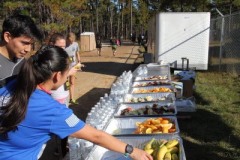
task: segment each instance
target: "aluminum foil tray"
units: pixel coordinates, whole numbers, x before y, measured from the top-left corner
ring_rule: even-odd
[[[175,88],[173,86],[169,85],[165,85],[161,86],[154,86],[140,87],[135,87],[130,89],[129,92],[129,93],[134,94],[142,94],[157,93],[169,93],[170,91],[168,92],[147,92],[147,91],[159,88],[167,88],[171,90],[172,91],[170,92],[175,92]],[[142,91],[145,93],[140,93],[138,92]]]
[[[157,117],[130,117],[128,118],[113,118],[108,124],[104,130],[106,132],[112,135],[117,136],[134,136],[136,135],[145,136],[149,134],[139,134],[133,132],[136,131],[137,128],[136,123],[138,122],[140,123],[148,119],[153,118],[153,119]],[[169,117],[164,117],[170,119],[171,122],[175,125],[176,131],[172,133],[151,133],[151,135],[157,134],[166,135],[166,136],[169,135],[179,134],[179,128],[176,116],[167,116]],[[148,128],[147,126],[146,128]]]
[[[163,80],[161,81],[136,81],[132,83],[132,87],[140,87],[155,86],[170,85],[171,85],[171,81],[167,80]]]
[[[147,67],[148,72],[148,76],[156,75],[160,74],[161,75],[163,74],[170,75],[170,66],[166,64],[164,65],[162,65],[155,63],[156,64],[152,63],[150,64],[148,64]]]
[[[154,116],[152,117],[161,116],[173,116],[177,114],[177,109],[175,103],[176,102],[171,103],[165,102],[159,102],[155,103],[144,103],[126,104],[119,104],[114,114],[114,117],[117,117],[121,118],[126,117],[147,116]],[[151,111],[148,111],[149,107],[151,110],[154,104],[158,110],[153,110],[156,111],[151,114]],[[130,107],[131,110],[132,111],[127,113],[129,114],[121,114],[124,110],[128,110]],[[164,109],[163,112],[158,112],[163,110],[161,109]],[[131,112],[133,111],[137,111],[135,112]],[[168,110],[169,108],[170,112]],[[164,106],[166,107],[161,107]]]
[[[167,92],[169,93],[157,93],[141,94],[126,94],[123,99],[123,103],[136,103],[157,102],[163,101],[166,102],[173,102],[175,99],[175,93],[171,92],[172,93]]]
[[[156,72],[156,75],[146,76],[135,76],[137,77],[133,78],[133,81],[149,81],[164,80],[171,80],[171,75],[169,74],[157,74]]]
[[[153,138],[157,139],[158,140],[164,139],[166,140],[177,139],[179,142],[179,160],[186,160],[186,157],[182,139],[178,136],[170,136],[154,135],[145,136],[144,137],[140,136],[135,136],[127,137],[129,136],[121,137],[116,137],[120,140],[124,142],[132,145],[135,147],[142,149],[144,148],[144,144],[151,140]],[[122,154],[115,152],[109,150],[97,145],[94,146],[96,147],[94,147],[86,158],[85,160],[131,160],[131,158],[125,158],[123,154]]]

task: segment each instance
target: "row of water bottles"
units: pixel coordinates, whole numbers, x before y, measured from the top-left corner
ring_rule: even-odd
[[[85,160],[89,153],[93,147],[94,146],[93,143],[83,139],[79,139],[72,137],[68,137],[69,151],[69,159],[72,160]]]
[[[127,94],[131,85],[132,81],[132,79],[133,75],[131,71],[125,71],[121,74],[123,75],[120,75],[112,86],[111,89],[110,96],[111,94],[114,98],[117,95],[122,95]]]
[[[102,130],[103,130],[107,123],[112,117],[116,108],[118,103],[117,99],[109,96],[107,95],[109,94],[105,93],[104,97],[100,97],[100,99],[98,103],[94,106],[88,114],[86,120],[86,124],[88,124],[97,129]],[[94,146],[94,144],[93,143],[83,139],[79,139],[71,137],[68,138],[69,148],[69,154],[70,160],[85,160],[89,153],[92,149]]]
[[[88,114],[86,119],[86,123],[100,130],[103,130],[105,126],[106,126],[108,121],[112,118],[115,110],[117,106],[119,100],[114,97],[110,97],[106,92],[103,98],[102,96],[99,101],[91,110]]]
[[[148,72],[147,66],[141,66],[137,68],[137,74],[143,76],[147,76]]]

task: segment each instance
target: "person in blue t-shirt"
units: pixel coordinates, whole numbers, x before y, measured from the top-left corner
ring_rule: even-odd
[[[86,124],[75,115],[71,109],[67,108],[65,104],[62,104],[52,98],[50,91],[56,89],[66,81],[68,75],[70,62],[68,55],[64,49],[56,46],[44,46],[28,59],[24,63],[17,78],[17,79],[11,81],[0,90],[0,160],[34,160],[40,157],[40,152],[43,146],[50,138],[52,134],[58,135],[59,137],[64,138],[69,135],[76,138],[85,139],[113,151],[130,154],[128,155],[135,160],[153,160],[149,154],[142,150],[133,147],[102,131],[96,129]]]

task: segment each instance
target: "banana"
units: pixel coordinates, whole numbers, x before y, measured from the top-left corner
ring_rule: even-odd
[[[154,151],[153,149],[149,149],[145,150],[147,153],[151,155]]]
[[[152,149],[156,150],[159,146],[158,141],[156,139],[152,144]]]
[[[157,159],[157,155],[159,148],[160,147],[156,147],[155,149],[154,147],[154,152],[152,154],[153,159],[156,160]]]
[[[167,152],[164,157],[164,160],[171,160],[171,153],[169,152]]]
[[[159,148],[157,155],[157,160],[163,160],[164,157],[168,150],[166,146],[164,144],[163,146]]]
[[[161,147],[167,143],[168,141],[164,139],[161,140],[157,142],[159,142],[159,147]]]
[[[165,144],[165,145],[168,149],[173,147],[177,145],[179,143],[178,140],[174,139],[170,140]]]
[[[174,147],[168,149],[168,152],[172,153],[170,154],[177,153],[179,152],[178,147],[174,146]]]
[[[152,149],[152,143],[156,140],[153,138],[145,145],[144,149],[145,151],[151,149]]]
[[[172,160],[179,160],[179,159],[178,155],[174,153],[173,155],[172,153]]]

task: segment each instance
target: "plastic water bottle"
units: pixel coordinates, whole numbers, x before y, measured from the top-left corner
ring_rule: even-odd
[[[81,155],[79,151],[80,150],[80,146],[79,142],[77,138],[70,137],[68,138],[69,150],[69,156],[70,160],[77,160],[81,159]]]

